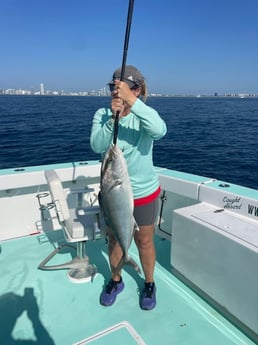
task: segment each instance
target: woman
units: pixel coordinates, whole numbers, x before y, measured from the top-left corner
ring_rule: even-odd
[[[126,66],[125,70],[124,81],[120,81],[121,73],[121,69],[118,69],[114,72],[112,81],[109,83],[111,94],[111,109],[101,108],[94,115],[90,141],[92,148],[94,152],[103,154],[107,150],[113,139],[114,116],[119,111],[119,124],[117,144],[122,150],[125,157],[134,195],[134,216],[140,231],[135,232],[134,239],[138,249],[139,255],[145,278],[145,283],[141,296],[140,305],[142,309],[147,310],[153,309],[156,304],[156,287],[154,281],[154,269],[156,258],[155,248],[153,240],[155,225],[158,209],[158,198],[160,191],[159,180],[153,166],[152,152],[153,146],[153,141],[160,139],[167,133],[166,124],[155,110],[145,104],[140,98],[142,96],[146,101],[147,90],[144,78],[141,73],[133,66]],[[114,268],[119,262],[122,256],[122,251],[114,237],[110,232],[109,237],[109,258],[111,270],[111,279],[101,294],[100,301],[101,305],[110,306],[115,302],[117,296],[124,288],[124,284],[120,273],[116,274]]]

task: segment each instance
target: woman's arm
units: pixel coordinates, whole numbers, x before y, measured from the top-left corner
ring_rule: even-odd
[[[131,112],[135,114],[140,120],[146,132],[155,140],[161,139],[166,133],[167,132],[167,128],[165,123],[163,119],[161,118],[156,110],[148,106],[139,99],[137,99],[133,105],[131,109]]]
[[[112,112],[109,110],[111,109],[101,108],[95,114],[93,118],[91,133],[90,139],[90,143],[92,150],[96,153],[101,153],[105,152],[111,143],[112,141],[113,125]]]

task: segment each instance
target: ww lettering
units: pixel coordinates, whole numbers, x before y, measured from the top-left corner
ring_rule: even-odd
[[[253,215],[257,217],[258,217],[258,207],[254,206],[255,205],[248,204],[248,214]]]

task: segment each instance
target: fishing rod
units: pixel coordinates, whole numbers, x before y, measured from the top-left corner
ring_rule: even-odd
[[[124,79],[125,70],[127,55],[129,40],[131,26],[133,10],[134,2],[134,0],[129,0],[128,12],[127,17],[127,22],[125,35],[124,44],[123,56],[122,63],[121,74],[120,81],[123,81]],[[114,127],[113,140],[113,144],[116,145],[118,134],[118,125],[120,112],[118,111],[117,111],[115,116]]]

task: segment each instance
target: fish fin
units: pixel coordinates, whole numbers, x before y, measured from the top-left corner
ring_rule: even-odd
[[[138,225],[135,219],[136,218],[132,218],[134,219],[134,231],[139,231],[140,230]]]
[[[123,183],[121,179],[118,179],[115,181],[114,182],[110,187],[108,190],[108,192],[113,191],[111,190],[116,189],[123,185]]]
[[[114,270],[115,275],[120,273],[121,270],[123,266],[128,265],[133,267],[137,272],[141,274],[141,270],[137,263],[128,255],[129,256],[123,256],[120,261],[116,268],[115,267],[115,272]]]

